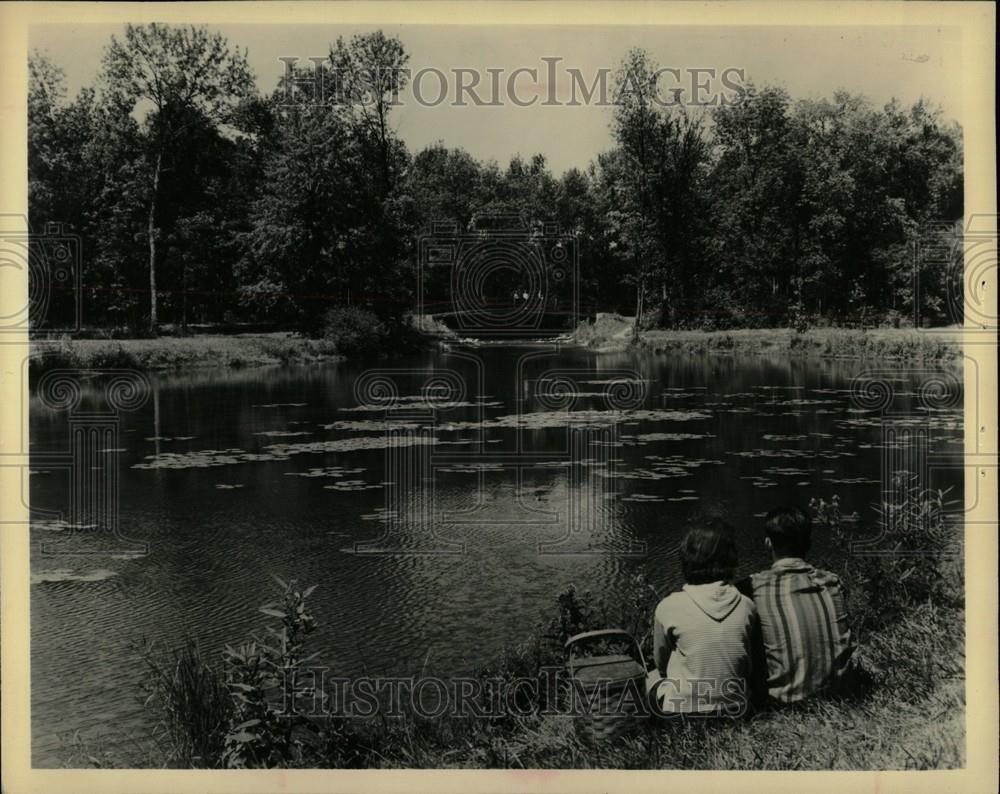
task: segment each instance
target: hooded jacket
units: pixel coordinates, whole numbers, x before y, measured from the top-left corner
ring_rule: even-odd
[[[732,585],[719,581],[705,584],[688,585],[662,600],[655,610],[653,631],[654,657],[660,670],[666,669],[666,677],[656,685],[657,701],[664,712],[702,713],[719,711],[736,716],[744,710],[748,694],[748,681],[751,671],[751,642],[757,627],[757,613],[752,600],[744,596]]]

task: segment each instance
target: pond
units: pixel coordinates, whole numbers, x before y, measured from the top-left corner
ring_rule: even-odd
[[[72,733],[127,756],[154,721],[142,705],[140,643],[152,640],[167,649],[194,635],[210,656],[263,624],[257,608],[277,594],[272,575],[318,585],[311,601],[319,626],[311,642],[334,675],[466,673],[529,634],[568,584],[608,594],[633,573],[644,570],[664,595],[680,581],[675,545],[689,516],[706,508],[724,511],[739,533],[742,574],[766,564],[759,517],[774,505],[839,495],[844,509],[873,524],[884,471],[935,464],[933,484],[961,499],[962,415],[959,369],[937,372],[866,362],[773,357],[679,356],[642,353],[603,355],[548,345],[456,347],[382,362],[149,376],[147,393],[129,395],[109,421],[102,377],[78,377],[80,400],[73,411],[33,389],[30,414],[32,527],[31,596],[33,754],[35,766],[59,766]],[[80,429],[96,424],[80,463],[64,464]],[[829,539],[817,536],[813,558],[835,568],[839,554]],[[118,532],[113,535],[82,516],[112,513],[116,501]],[[81,508],[78,488],[106,507]]]

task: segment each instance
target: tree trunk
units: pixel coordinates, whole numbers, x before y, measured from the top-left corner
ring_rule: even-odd
[[[391,179],[390,170],[390,161],[386,118],[387,110],[383,107],[380,99],[377,108],[377,112],[379,120],[379,135],[380,151],[382,163],[383,191],[383,200],[389,196]]]
[[[640,326],[644,308],[645,288],[645,281],[643,275],[640,274],[637,287],[636,310],[636,316],[634,321],[632,338],[634,343],[638,343],[640,331]]]
[[[186,263],[182,266],[182,334],[186,336],[187,334],[187,304],[188,300],[187,289],[187,266]]]
[[[152,191],[148,221],[149,269],[150,299],[150,330],[154,337],[157,333],[157,299],[155,266],[156,250],[156,235],[155,218],[162,161],[162,149],[159,149],[157,156],[153,179]]]

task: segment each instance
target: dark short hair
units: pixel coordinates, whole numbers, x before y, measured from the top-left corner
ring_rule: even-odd
[[[801,556],[808,552],[811,545],[811,519],[806,512],[795,506],[784,506],[772,510],[766,515],[764,520],[766,537],[771,540],[772,546],[776,553],[797,556]]]
[[[731,580],[734,576],[738,561],[734,533],[731,527],[721,519],[713,518],[701,522],[687,531],[680,543],[680,559],[685,582],[689,584],[700,584],[722,580]]]

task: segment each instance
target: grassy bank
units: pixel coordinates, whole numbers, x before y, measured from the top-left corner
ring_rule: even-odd
[[[472,679],[517,694],[500,712],[422,717],[404,702],[401,713],[390,715],[385,697],[374,716],[344,718],[318,700],[311,676],[284,676],[281,671],[308,671],[313,663],[306,651],[315,620],[307,604],[312,588],[300,590],[294,582],[281,582],[281,597],[260,609],[272,622],[259,637],[225,651],[221,666],[191,644],[169,656],[146,652],[148,703],[158,705],[163,720],[150,760],[154,765],[212,767],[597,768],[762,769],[917,769],[962,767],[965,758],[964,609],[959,528],[944,519],[944,494],[911,490],[895,503],[882,506],[885,555],[847,555],[841,569],[856,641],[857,684],[849,696],[819,698],[796,707],[764,708],[744,718],[656,723],[636,721],[632,734],[594,746],[576,736],[573,717],[551,713],[552,693],[546,687],[510,689],[512,682],[538,680],[542,670],[563,664],[561,648],[566,636],[585,630],[617,624],[642,637],[659,594],[640,574],[613,596],[602,600],[572,589],[564,592],[534,633],[479,670]],[[862,534],[870,538],[873,528],[842,520],[836,498],[812,503],[817,528],[846,546]],[[89,763],[114,763],[113,757],[88,754]],[[278,705],[296,703],[295,717]]]
[[[342,360],[358,356],[383,355],[399,349],[411,350],[444,339],[457,340],[457,335],[430,317],[413,318],[405,328],[394,336],[384,333],[376,335],[351,327],[314,340],[288,331],[262,334],[208,335],[146,339],[32,339],[31,373],[63,368],[135,368],[145,370],[182,370],[211,367],[232,368]],[[595,321],[584,323],[563,340],[601,352],[617,352],[635,348],[659,353],[760,355],[775,354],[837,358],[872,358],[918,362],[955,362],[960,356],[960,329],[936,329],[928,331],[889,328],[862,330],[834,328],[814,329],[799,333],[789,329],[750,329],[730,331],[672,331],[655,329],[642,331],[636,345],[632,341],[632,318],[602,313]]]
[[[166,335],[156,338],[130,338],[108,339],[62,337],[58,339],[32,339],[31,373],[36,374],[53,369],[71,368],[76,369],[133,368],[150,371],[253,367],[283,364],[301,364],[348,359],[369,359],[429,347],[440,339],[454,339],[456,334],[430,316],[406,316],[394,324],[387,324],[366,310],[347,307],[328,312],[318,338],[312,338],[293,332],[202,334],[183,336]]]
[[[864,330],[840,328],[817,328],[799,332],[786,328],[719,331],[688,331],[653,329],[641,331],[636,347],[659,353],[780,354],[837,358],[874,358],[923,362],[956,360],[960,355],[961,329],[943,329],[881,328]],[[632,318],[611,314],[601,314],[593,321],[582,324],[567,340],[601,352],[618,352],[632,347]]]
[[[288,333],[277,332],[268,334],[218,335],[107,340],[91,339],[32,340],[32,373],[65,368],[79,369],[134,368],[145,370],[165,370],[210,367],[232,368],[338,360],[344,357],[338,353],[336,344],[323,339],[315,340]]]

